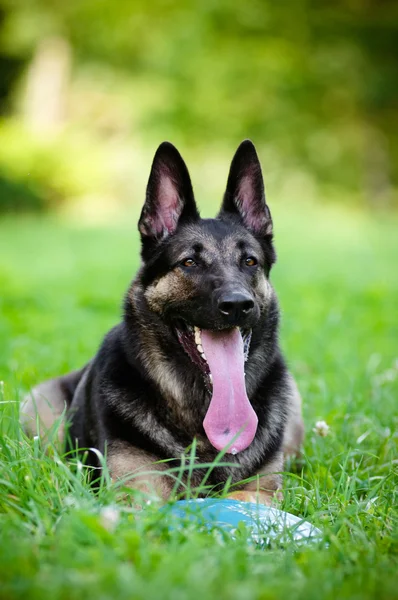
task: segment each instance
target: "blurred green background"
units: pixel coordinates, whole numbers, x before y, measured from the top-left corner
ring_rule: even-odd
[[[180,148],[194,175],[195,188],[204,194],[208,203],[221,195],[231,154],[242,139],[250,136],[258,147],[266,175],[267,188],[281,201],[293,199],[326,203],[335,202],[385,210],[397,206],[398,159],[398,66],[396,44],[398,37],[398,3],[391,0],[294,0],[277,2],[249,0],[240,3],[227,1],[135,0],[0,0],[0,212],[54,209],[89,221],[106,219],[130,206],[141,204],[151,156],[159,142],[168,138]]]

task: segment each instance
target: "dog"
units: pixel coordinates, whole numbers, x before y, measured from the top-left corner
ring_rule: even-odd
[[[104,454],[112,480],[121,479],[133,488],[146,492],[153,489],[161,499],[167,500],[175,489],[175,479],[166,471],[179,463],[185,450],[195,442],[195,469],[191,469],[190,484],[200,485],[206,473],[207,482],[213,490],[222,490],[228,481],[231,490],[230,497],[270,504],[280,491],[285,455],[297,453],[303,440],[303,425],[300,394],[282,356],[278,341],[279,310],[276,295],[268,277],[275,260],[272,219],[265,197],[261,167],[254,145],[247,139],[238,148],[232,161],[221,208],[216,218],[202,220],[197,209],[187,166],[176,148],[167,141],[161,144],[155,154],[146,191],[146,197],[138,225],[141,238],[141,267],[125,295],[123,320],[107,334],[95,357],[82,369],[38,385],[27,398],[22,409],[22,423],[29,434],[37,435],[37,423],[48,430],[60,416],[66,414],[67,430],[60,428],[67,449],[80,448],[90,449],[86,463],[100,469],[98,451]],[[213,462],[222,450],[225,461],[210,470],[200,465]]]

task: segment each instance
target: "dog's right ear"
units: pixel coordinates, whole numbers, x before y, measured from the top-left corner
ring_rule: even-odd
[[[185,163],[177,149],[170,142],[163,142],[157,150],[153,162],[146,192],[146,200],[142,210],[138,225],[143,245],[143,249],[152,247],[162,241],[175,232],[179,223],[193,221],[200,217],[195,202],[189,173]]]

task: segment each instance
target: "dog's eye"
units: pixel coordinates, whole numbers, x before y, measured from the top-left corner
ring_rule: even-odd
[[[189,258],[185,259],[181,262],[182,266],[187,267],[193,267],[197,266],[197,264],[193,259]]]
[[[254,257],[250,257],[252,256],[245,258],[245,264],[250,267],[256,266],[258,263],[257,259]]]

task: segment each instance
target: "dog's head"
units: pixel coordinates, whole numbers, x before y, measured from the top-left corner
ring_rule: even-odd
[[[265,198],[261,168],[253,143],[245,140],[239,147],[231,163],[226,190],[220,212],[215,219],[201,219],[198,212],[187,167],[175,147],[168,143],[161,144],[155,155],[148,184],[146,198],[139,222],[142,245],[143,267],[141,271],[141,280],[148,309],[160,317],[176,337],[182,349],[202,373],[214,395],[204,422],[205,430],[212,444],[219,450],[243,428],[232,449],[237,452],[250,445],[256,430],[257,418],[247,398],[244,380],[244,363],[248,357],[252,332],[265,318],[271,295],[268,275],[275,258],[272,240],[272,220]]]

